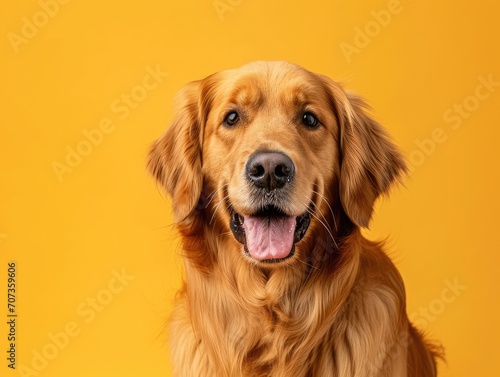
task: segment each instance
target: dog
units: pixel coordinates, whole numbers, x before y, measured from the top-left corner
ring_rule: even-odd
[[[263,376],[284,377],[436,377],[436,361],[441,355],[441,349],[425,339],[407,318],[403,279],[383,249],[383,244],[371,242],[362,236],[361,228],[368,226],[376,199],[402,178],[406,171],[404,159],[385,130],[371,116],[365,102],[328,77],[287,62],[259,61],[236,69],[219,72],[185,86],[178,94],[174,119],[166,131],[151,147],[148,158],[148,169],[172,199],[173,220],[180,235],[185,276],[170,319],[171,356],[175,377]]]

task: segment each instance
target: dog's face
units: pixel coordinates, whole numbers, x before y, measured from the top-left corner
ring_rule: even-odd
[[[307,231],[311,218],[324,195],[325,188],[330,187],[335,173],[339,169],[333,162],[338,161],[337,128],[334,114],[330,108],[324,87],[318,86],[319,81],[305,71],[295,67],[271,66],[264,64],[255,64],[238,71],[224,74],[224,89],[218,91],[214,99],[205,124],[203,151],[203,174],[224,200],[222,206],[230,216],[229,224],[234,237],[243,244],[245,255],[259,261],[281,261],[294,254],[294,244],[301,240]]]
[[[228,231],[223,233],[232,237],[241,244],[242,256],[255,263],[266,265],[285,265],[308,254],[303,238],[314,238],[320,228],[333,238],[339,231],[339,213],[346,214],[351,226],[366,226],[370,219],[375,199],[388,188],[404,169],[403,160],[381,127],[366,115],[361,99],[348,95],[336,82],[285,62],[256,62],[235,70],[219,72],[203,80],[189,84],[180,94],[177,117],[167,131],[155,144],[150,153],[149,168],[172,196],[175,221],[180,224],[193,216],[204,216],[208,225],[217,220]]]

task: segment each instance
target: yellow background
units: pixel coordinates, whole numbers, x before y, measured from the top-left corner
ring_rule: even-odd
[[[17,262],[18,364],[31,368],[36,353],[44,350],[54,357],[31,375],[56,377],[103,376],[170,376],[170,369],[162,330],[179,282],[181,263],[176,251],[177,240],[171,228],[170,205],[143,169],[147,147],[170,123],[172,97],[186,82],[257,59],[288,60],[344,81],[349,88],[365,96],[374,108],[377,119],[387,127],[415,166],[405,185],[378,203],[369,238],[389,237],[387,245],[407,284],[408,312],[415,314],[430,335],[446,347],[448,365],[441,365],[441,376],[499,377],[498,344],[500,338],[498,281],[500,260],[499,244],[498,158],[500,87],[480,88],[481,100],[472,98],[482,80],[500,81],[500,50],[498,44],[498,2],[408,0],[318,1],[221,0],[224,13],[218,14],[212,0],[127,2],[121,1],[71,0],[58,8],[42,5],[53,1],[3,1],[0,14],[1,58],[0,214],[0,376],[13,376],[18,373],[7,368],[7,308],[6,297],[7,261]],[[65,163],[68,147],[74,149],[107,118],[115,126],[59,181],[52,164]],[[131,92],[147,97],[128,113],[117,111],[116,102]],[[469,111],[460,120],[458,130],[442,115],[465,101]],[[147,92],[140,88],[150,68],[169,73]],[[50,344],[68,325],[79,332],[55,352]],[[18,46],[11,42],[14,33],[22,37],[23,25],[34,20],[41,26]],[[448,284],[458,282],[462,289],[452,298],[442,299]],[[90,318],[88,300],[96,299],[107,302]],[[437,133],[441,142],[426,143],[428,156],[417,145]],[[124,270],[131,278],[121,286],[114,278]],[[341,49],[348,44],[358,49],[348,57]],[[372,34],[363,39],[358,30]]]

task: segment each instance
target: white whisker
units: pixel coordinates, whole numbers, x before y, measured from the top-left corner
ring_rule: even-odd
[[[332,233],[326,224],[313,213],[311,212],[313,211],[308,210],[308,212],[322,224],[329,234],[336,248],[338,248],[338,244],[336,242]]]
[[[217,211],[221,205],[228,197],[228,195],[227,195],[221,199],[216,205],[213,212],[212,216],[210,220],[209,225],[211,224]]]
[[[326,222],[323,221],[317,216],[308,208],[307,211],[308,213],[318,221],[319,221],[326,230],[331,238],[336,248],[338,248],[338,244],[337,244],[333,235]]]
[[[317,270],[319,269],[318,267],[304,261],[299,258],[297,258],[297,262],[298,260],[301,264],[302,263],[308,267],[313,268]]]
[[[324,222],[327,223],[328,223],[327,219],[326,218],[322,213],[318,211],[318,212],[321,216]],[[311,202],[313,206],[317,209],[318,209],[317,205],[313,202]],[[306,198],[307,200],[307,197]]]
[[[208,207],[215,197],[218,192],[218,189],[217,189],[212,192],[212,193],[208,195],[206,199],[208,200],[205,206],[205,209],[208,208]]]
[[[327,205],[332,216],[333,221],[334,225],[336,231],[338,231],[338,229],[336,221],[333,210],[328,202],[328,201],[325,196],[314,190],[312,191],[321,198],[326,204]]]
[[[205,210],[207,208],[214,199],[216,195],[219,191],[221,189],[223,189],[229,185],[225,184],[220,188],[215,189],[212,193],[207,196],[208,201],[205,206]]]

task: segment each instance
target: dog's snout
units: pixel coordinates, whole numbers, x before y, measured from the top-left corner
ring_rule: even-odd
[[[270,191],[276,189],[281,188],[292,181],[295,170],[294,164],[290,157],[281,152],[262,151],[264,152],[255,152],[248,160],[246,166],[246,176],[254,185],[260,188],[264,188]]]

